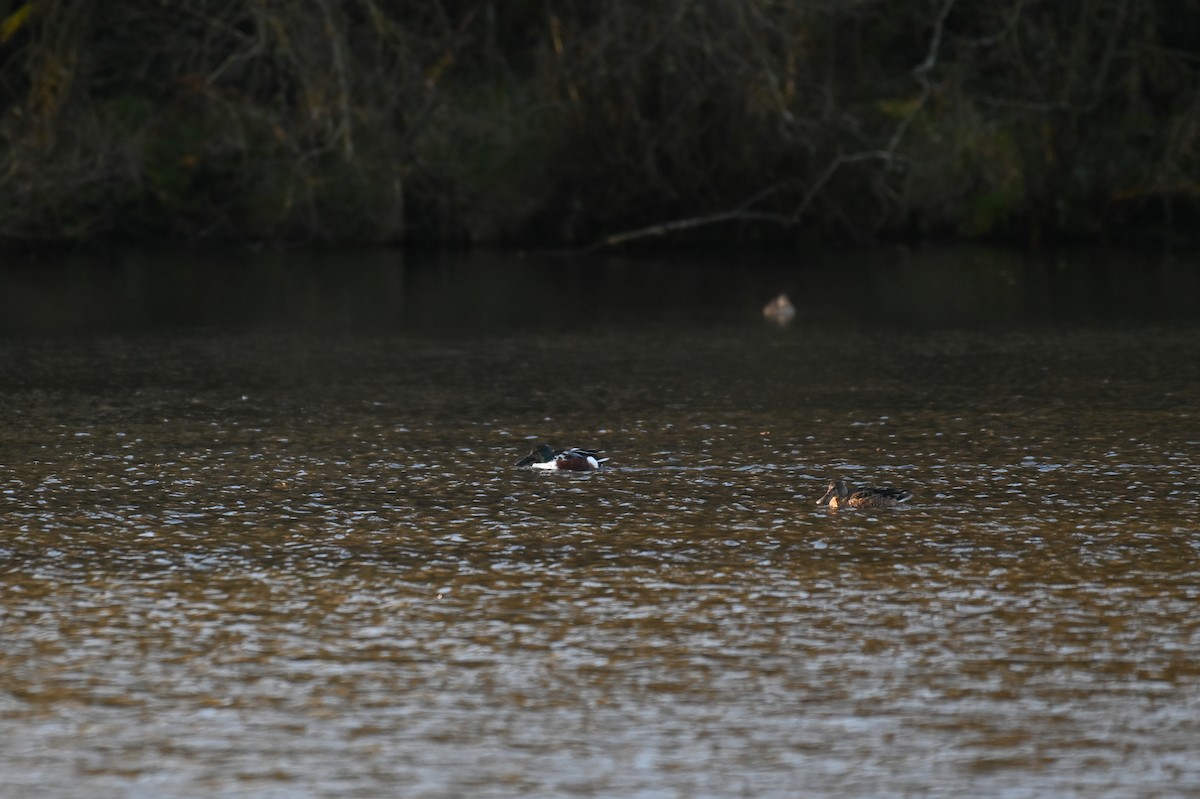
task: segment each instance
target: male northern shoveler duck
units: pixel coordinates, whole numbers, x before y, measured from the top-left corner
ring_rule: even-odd
[[[600,468],[609,458],[598,458],[598,451],[574,447],[557,451],[543,443],[534,448],[530,453],[515,464],[518,467],[528,467],[536,469],[579,471],[592,471]]]
[[[909,501],[913,496],[911,491],[905,489],[885,488],[875,488],[871,487],[854,490],[843,480],[829,481],[827,492],[816,504],[825,505],[835,509],[840,507],[865,508],[892,507]]]

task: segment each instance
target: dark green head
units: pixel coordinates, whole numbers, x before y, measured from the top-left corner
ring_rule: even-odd
[[[555,456],[554,449],[547,444],[543,443],[535,447],[530,453],[515,464],[518,467],[524,467],[529,466],[535,463],[544,463],[552,461]]]

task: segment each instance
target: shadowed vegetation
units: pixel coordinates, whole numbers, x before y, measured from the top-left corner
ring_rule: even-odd
[[[693,0],[689,2],[424,0],[420,2],[244,0],[40,0],[0,5],[0,239],[13,244],[106,238],[468,243],[613,244],[661,234],[756,241],[949,236],[1034,243],[1065,238],[1183,238],[1196,217],[1200,169],[1200,4],[1191,0],[931,0],[898,4],[884,0]]]

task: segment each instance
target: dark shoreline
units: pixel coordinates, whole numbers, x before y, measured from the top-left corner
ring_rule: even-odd
[[[0,244],[4,251],[212,242],[243,246],[386,245],[584,250],[665,246],[811,247],[833,244],[981,242],[1030,250],[1079,243],[1157,248],[1194,246],[1200,210],[1200,103],[1200,10],[1169,0],[1095,0],[1090,3],[981,5],[959,0],[926,3],[764,4],[748,0],[658,8],[621,0],[606,5],[443,3],[399,11],[364,3],[277,6],[224,0],[157,5],[119,0],[97,13],[89,4],[21,5],[0,21]]]

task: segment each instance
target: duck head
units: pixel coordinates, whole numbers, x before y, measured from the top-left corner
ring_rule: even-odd
[[[832,480],[828,484],[826,493],[817,501],[817,505],[828,505],[833,508],[838,507],[839,503],[850,495],[850,490],[845,480]]]
[[[547,444],[543,443],[537,446],[526,456],[517,462],[514,466],[521,467],[529,466],[535,463],[546,463],[554,460],[555,456],[554,449]]]

